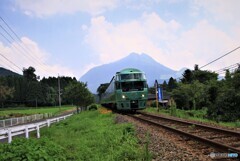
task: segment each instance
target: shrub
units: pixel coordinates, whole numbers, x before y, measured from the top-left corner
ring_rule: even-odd
[[[35,139],[30,138],[30,139],[21,138],[17,138],[13,140],[11,144],[0,144],[0,154],[1,152],[0,159],[1,161],[18,160],[45,160],[58,160],[63,161],[61,160],[66,160],[64,149],[47,138]]]
[[[88,106],[88,110],[97,110],[98,106],[97,104],[90,104],[92,105]]]

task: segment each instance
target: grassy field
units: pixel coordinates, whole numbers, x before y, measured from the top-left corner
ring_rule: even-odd
[[[146,149],[147,145],[140,148],[139,141],[135,135],[134,127],[130,124],[125,123],[117,124],[115,120],[115,115],[109,112],[102,114],[98,111],[86,111],[73,116],[48,128],[41,129],[41,139],[28,139],[32,141],[13,140],[12,144],[8,145],[0,145],[0,151],[1,153],[0,160],[14,160],[14,158],[30,160],[71,160],[94,161],[107,161],[142,160],[151,160],[150,154]],[[25,143],[29,146],[28,151],[18,147],[26,147]],[[21,149],[19,153],[17,150],[11,152],[11,149]],[[39,148],[36,150],[36,146]]]
[[[52,113],[53,115],[61,113],[68,110],[75,109],[75,106],[62,106],[61,108],[57,107],[41,107],[37,108],[33,107],[25,108],[27,107],[21,108],[22,107],[10,109],[8,108],[4,109],[0,109],[0,118],[17,117],[19,117],[29,115],[37,114],[48,113]]]
[[[187,119],[191,120],[204,122],[208,123],[217,124],[222,126],[238,128],[240,127],[240,121],[236,122],[219,122],[217,123],[216,121],[210,120],[205,117],[207,113],[207,111],[206,109],[200,110],[186,110],[176,109],[176,110],[172,116],[178,117],[180,118]],[[170,109],[166,109],[160,108],[160,111],[158,112],[157,109],[158,108],[149,107],[144,110],[147,112],[155,113],[161,113],[161,114],[170,116],[171,114],[171,113]]]

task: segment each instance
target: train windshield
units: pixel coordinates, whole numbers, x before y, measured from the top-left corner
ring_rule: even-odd
[[[146,82],[144,81],[134,81],[130,82],[122,82],[121,84],[122,90],[123,92],[132,91],[140,91],[144,90],[145,87],[146,89]]]
[[[130,74],[121,74],[120,77],[121,80],[136,79],[146,79],[145,74],[141,73],[134,73]]]

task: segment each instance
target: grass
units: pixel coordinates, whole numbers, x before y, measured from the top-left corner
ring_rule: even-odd
[[[176,109],[176,112],[174,116],[180,118],[192,120],[197,121],[208,123],[218,124],[219,125],[229,127],[239,128],[240,126],[240,121],[236,122],[221,122],[217,123],[217,122],[212,120],[206,119],[207,111],[207,109],[197,110],[186,110]],[[168,109],[162,109],[161,107],[159,112],[157,110],[157,108],[149,107],[144,110],[147,112],[153,113],[160,113],[164,115],[171,116],[171,111]]]
[[[41,139],[34,139],[35,133],[32,133],[30,139],[18,138],[13,140],[11,144],[0,144],[0,160],[6,161],[9,160],[67,160],[90,161],[121,161],[134,160],[138,161],[147,160],[151,160],[151,155],[148,150],[149,136],[147,135],[146,146],[139,147],[139,141],[136,137],[133,125],[128,123],[123,123],[119,124],[115,123],[115,115],[111,113],[107,113],[101,114],[99,110],[94,111],[84,111],[58,123],[54,124],[49,128],[46,127],[41,129]],[[24,146],[24,149],[20,148]]]
[[[118,124],[114,123],[114,115],[110,113],[104,114],[100,114],[99,111],[85,111],[80,114],[72,116],[72,117],[62,122],[61,122],[50,128],[46,128],[41,131],[41,135],[48,138],[65,149],[67,156],[67,160],[82,160],[86,161],[99,160],[108,161],[137,160],[144,160],[146,154],[149,159],[149,154],[143,151],[138,144],[138,140],[135,136],[135,130],[131,124]]]
[[[0,116],[1,118],[5,118],[17,116],[17,117],[22,116],[37,114],[48,113],[52,113],[54,115],[61,113],[64,111],[74,109],[76,108],[73,106],[62,106],[61,108],[57,107],[41,107],[37,108],[33,107],[25,108],[27,107],[21,108],[22,107],[10,109],[9,108],[3,109],[0,110]]]

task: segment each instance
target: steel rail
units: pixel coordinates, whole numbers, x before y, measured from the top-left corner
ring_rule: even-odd
[[[193,139],[204,143],[221,151],[227,152],[225,151],[231,152],[235,152],[239,154],[240,153],[240,149],[226,145],[225,145],[221,143],[215,142],[205,138],[182,131],[165,125],[152,121],[142,118],[138,116],[133,115],[129,115],[129,116],[141,121],[146,122],[150,124],[154,125],[158,127],[161,127],[174,132]]]
[[[145,116],[154,117],[158,119],[164,119],[169,121],[173,121],[188,125],[195,125],[195,127],[198,127],[214,131],[219,132],[226,134],[228,134],[232,136],[240,137],[240,132],[224,129],[219,128],[210,126],[209,125],[205,125],[197,123],[189,122],[186,121],[173,118],[170,118],[158,115],[154,115],[142,112],[138,112],[138,114],[141,114]]]

